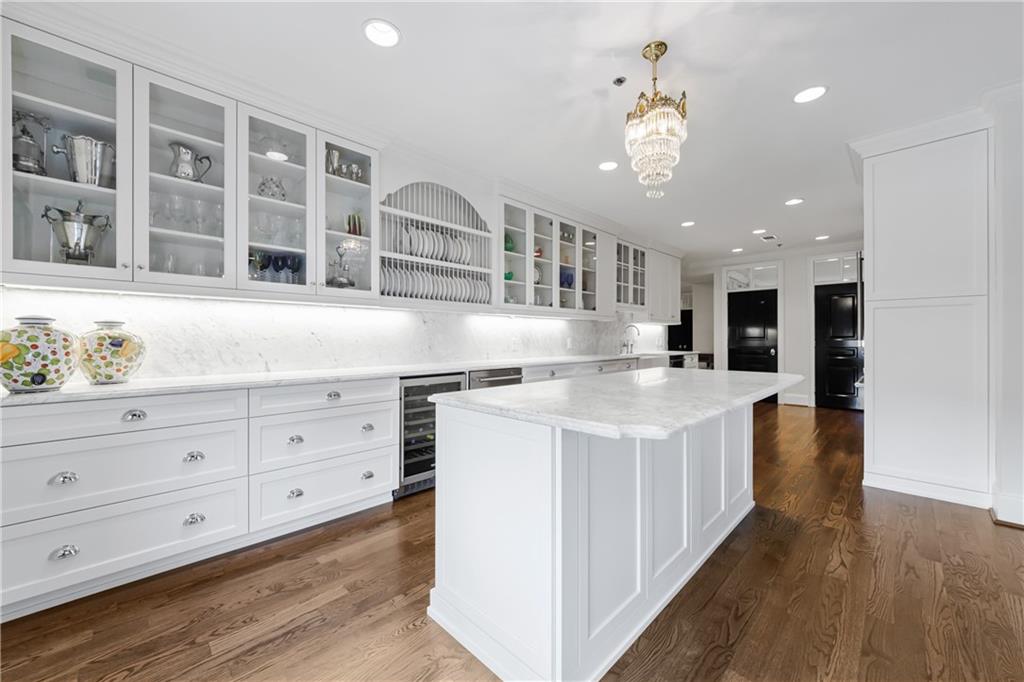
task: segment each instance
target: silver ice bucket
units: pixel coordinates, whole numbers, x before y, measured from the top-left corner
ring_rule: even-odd
[[[53,145],[52,152],[56,154],[64,154],[67,159],[70,178],[73,182],[115,188],[116,171],[115,166],[115,147],[106,142],[82,135],[77,136],[64,134],[62,140],[64,147]]]

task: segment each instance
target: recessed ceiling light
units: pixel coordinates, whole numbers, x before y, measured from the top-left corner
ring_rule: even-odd
[[[735,248],[731,249],[732,254],[733,253],[739,253],[743,251],[745,249],[741,248]]]
[[[617,162],[613,161],[606,161],[599,164],[598,168],[603,171],[610,171],[615,170],[618,166]]]
[[[392,47],[398,44],[400,40],[400,33],[396,26],[386,20],[380,19],[371,19],[366,21],[363,25],[364,34],[366,38],[376,45],[383,47]]]
[[[797,103],[807,103],[816,100],[824,95],[829,89],[825,86],[813,86],[799,92],[794,96],[793,101]]]
[[[695,221],[686,221],[681,223],[682,228],[683,227],[691,227],[695,225]]]
[[[752,234],[757,235],[763,234],[767,231],[764,229],[756,229],[752,231]]]
[[[815,240],[821,241],[829,239],[829,235],[820,235],[815,237]]]
[[[804,199],[800,198],[793,198],[786,201],[785,204],[787,206],[793,206],[798,205],[804,202]]]

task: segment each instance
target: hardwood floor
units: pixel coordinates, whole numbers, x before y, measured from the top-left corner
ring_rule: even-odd
[[[758,404],[755,408],[755,509],[607,675],[609,680],[925,680],[1024,680],[1024,531],[993,525],[985,511],[861,487],[862,424],[859,413]],[[433,494],[425,493],[329,525],[123,587],[8,623],[0,628],[0,673],[5,681],[55,679],[106,680],[350,680],[490,679],[494,676],[424,614],[433,575]]]

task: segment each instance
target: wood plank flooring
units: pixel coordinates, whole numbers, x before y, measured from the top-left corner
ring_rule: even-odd
[[[798,680],[1024,680],[1024,531],[993,525],[985,511],[861,487],[862,419],[858,413],[759,404],[755,408],[755,509],[607,675],[608,680],[720,680],[730,682]],[[3,680],[385,680],[494,679],[490,672],[424,614],[433,577],[433,494],[425,493],[328,525],[142,581],[2,625],[0,633],[0,670]]]

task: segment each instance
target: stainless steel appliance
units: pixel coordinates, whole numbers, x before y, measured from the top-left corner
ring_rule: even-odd
[[[504,368],[500,369],[494,369],[469,372],[469,388],[474,389],[516,384],[522,383],[522,368]]]
[[[402,427],[402,449],[400,461],[399,487],[393,494],[397,498],[435,486],[435,440],[436,434],[435,405],[428,401],[429,396],[440,393],[466,390],[466,373],[448,375],[404,378],[400,379]]]

